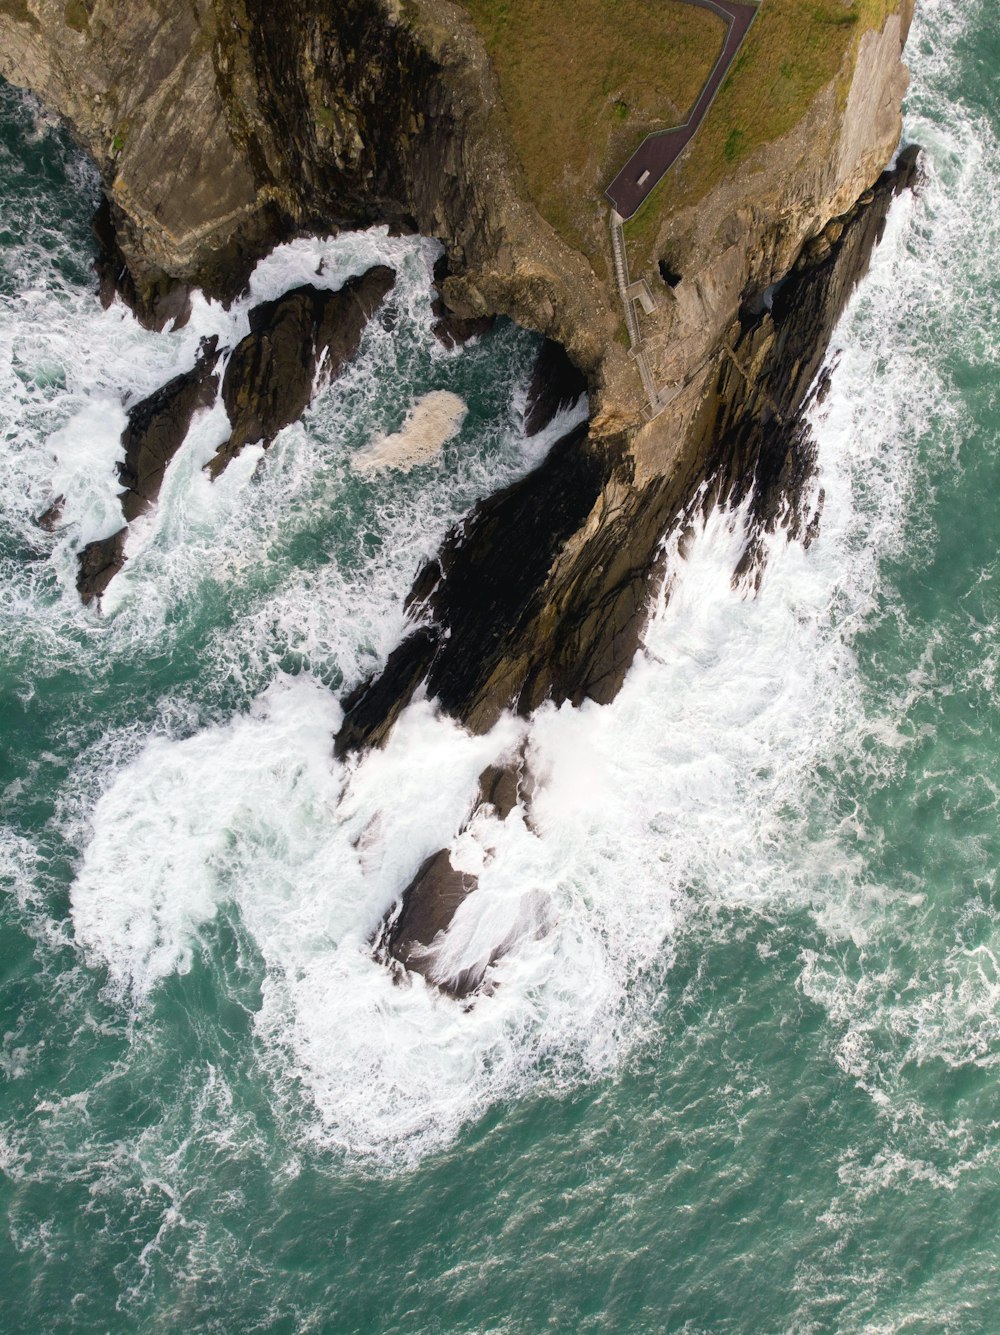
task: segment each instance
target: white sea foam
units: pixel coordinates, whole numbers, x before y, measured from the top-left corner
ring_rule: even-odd
[[[740,516],[711,515],[682,558],[669,558],[670,598],[649,627],[647,646],[613,706],[539,710],[526,735],[531,766],[540,783],[530,820],[483,818],[461,837],[481,770],[520,740],[523,726],[506,720],[486,738],[469,738],[421,701],[405,712],[387,747],[345,767],[330,757],[337,707],[328,691],[307,679],[277,681],[249,714],[181,741],[156,740],[114,779],[93,813],[93,832],[71,900],[78,939],[123,988],[141,999],[170,971],[188,968],[200,935],[223,903],[234,903],[267,968],[257,1029],[271,1045],[275,1081],[299,1080],[312,1092],[317,1140],[397,1165],[447,1140],[490,1101],[538,1081],[543,1056],[550,1080],[577,1079],[619,1062],[638,1033],[672,940],[692,913],[744,905],[769,914],[798,903],[844,939],[862,939],[881,900],[833,835],[824,843],[796,839],[813,770],[851,728],[867,728],[850,646],[850,631],[871,608],[877,571],[871,544],[891,542],[910,486],[903,455],[940,391],[925,378],[919,394],[894,383],[873,415],[867,394],[877,348],[865,344],[863,320],[842,362],[822,429],[824,532],[808,553],[776,536],[760,598],[746,599],[730,585],[742,542]],[[495,992],[465,1010],[416,981],[401,988],[370,958],[366,942],[383,914],[429,854],[446,845],[481,875],[479,889],[464,903],[444,948],[443,963],[456,972],[508,946],[495,968]],[[914,205],[899,204],[865,299],[870,321],[906,258]],[[327,584],[326,616],[351,605],[344,583]],[[859,512],[857,481],[869,489]]]
[[[528,737],[531,765],[540,782],[530,827],[516,814],[504,823],[488,818],[459,839],[482,767],[510,750],[521,730],[507,721],[487,738],[471,739],[420,702],[405,713],[386,749],[344,769],[329,754],[337,707],[324,689],[301,680],[273,686],[251,715],[182,742],[158,741],[114,781],[93,815],[94,833],[72,895],[78,937],[122,985],[146,994],[168,970],[187,967],[198,932],[224,902],[235,903],[268,968],[258,1026],[313,1094],[319,1140],[397,1163],[441,1143],[488,1102],[536,1080],[543,1053],[560,1080],[595,1072],[620,1059],[637,1033],[643,978],[666,953],[681,918],[713,901],[774,911],[796,901],[825,915],[830,929],[851,935],[865,930],[865,895],[836,895],[839,927],[823,887],[853,885],[855,867],[836,864],[836,846],[796,856],[785,834],[817,757],[827,753],[857,704],[851,652],[830,615],[833,600],[868,605],[875,563],[856,542],[849,459],[840,456],[822,479],[828,495],[825,533],[809,554],[776,538],[762,596],[750,601],[732,590],[731,576],[742,542],[739,517],[714,514],[682,559],[671,557],[671,597],[650,628],[647,646],[614,706],[540,710]],[[480,887],[463,906],[446,946],[445,961],[455,971],[487,959],[501,942],[513,946],[497,965],[495,993],[465,1011],[420,983],[398,988],[368,954],[366,942],[382,914],[431,852],[454,843],[457,861],[480,868]],[[838,429],[845,454],[858,426],[848,401],[835,397],[826,430]],[[896,497],[885,495],[882,522],[890,526]],[[831,860],[818,879],[815,860]]]
[[[180,331],[158,335],[144,331],[120,304],[102,312],[90,295],[50,278],[0,303],[0,391],[4,404],[4,449],[0,454],[0,497],[8,522],[18,515],[28,542],[38,541],[33,519],[58,495],[66,497],[53,562],[69,611],[75,611],[76,552],[89,540],[106,536],[121,526],[115,463],[121,456],[120,440],[126,408],[193,364],[201,339],[216,336],[223,347],[233,346],[249,329],[249,312],[254,305],[304,283],[332,289],[377,263],[391,264],[399,275],[392,299],[411,328],[430,328],[431,268],[438,249],[434,242],[389,237],[383,228],[336,239],[315,238],[282,246],[256,267],[247,293],[227,309],[196,295],[190,322]],[[202,456],[225,435],[224,417],[214,415],[210,442],[204,424],[185,445],[174,467],[185,470],[187,455]],[[366,374],[376,377],[361,396],[369,397],[378,383],[377,360],[353,375],[355,401]],[[146,601],[162,605],[170,588],[153,589]],[[214,493],[205,491],[198,502],[203,512]],[[251,468],[245,466],[233,475],[246,481]],[[105,610],[121,602],[121,593],[113,594]],[[156,544],[157,528],[147,534]]]
[[[978,127],[957,116],[947,134],[919,120],[912,131],[931,146],[930,177],[921,198],[897,203],[872,273],[841,334],[841,362],[818,426],[826,501],[821,536],[808,553],[775,536],[760,596],[749,600],[730,585],[742,541],[740,515],[711,515],[682,557],[670,552],[667,600],[617,701],[607,708],[541,709],[529,726],[506,719],[486,738],[469,738],[420,700],[405,713],[386,748],[343,766],[330,755],[337,699],[316,677],[273,676],[275,663],[291,649],[323,677],[332,663],[350,680],[382,659],[404,630],[400,602],[419,557],[433,550],[462,502],[431,487],[415,500],[379,480],[380,559],[295,572],[206,647],[221,672],[274,681],[247,712],[188,736],[116,737],[84,758],[70,832],[86,827],[86,848],[72,892],[73,929],[91,961],[105,965],[119,994],[142,1006],[168,974],[189,968],[223,906],[234,906],[266,969],[258,1025],[272,1078],[292,1109],[305,1086],[314,1107],[309,1135],[393,1167],[443,1144],[494,1100],[546,1081],[575,1080],[614,1067],[642,1035],[677,935],[717,911],[808,912],[831,941],[863,946],[893,909],[911,904],[914,887],[873,885],[849,833],[864,816],[834,817],[816,834],[816,767],[849,749],[877,781],[907,744],[892,704],[876,708],[864,695],[850,646],[880,597],[878,556],[900,551],[903,515],[920,505],[914,454],[930,420],[950,423],[956,448],[965,426],[947,386],[928,368],[921,312],[954,304],[953,254],[971,254],[971,220],[982,226],[977,166],[993,152]],[[261,453],[251,452],[213,489],[200,471],[224,424],[205,413],[169,472],[159,510],[136,528],[111,609],[134,634],[160,633],[165,594],[217,571],[224,584],[270,564],[284,528],[331,493],[312,484],[332,458],[349,478],[349,460],[381,424],[352,439],[337,424],[376,399],[378,356],[393,354],[399,334],[371,328],[372,358],[351,369],[305,425],[288,429],[267,461],[267,487],[251,484]],[[102,318],[123,347],[113,375],[103,365],[64,406],[57,466],[31,464],[32,505],[79,476],[61,580],[71,586],[73,544],[110,522],[107,490],[85,491],[91,465],[72,461],[100,433],[108,465],[117,446],[119,383],[144,393],[192,359],[200,335],[240,336],[250,305],[305,281],[339,282],[375,262],[395,263],[403,275],[392,300],[426,323],[431,246],[366,234],[284,248],[255,273],[249,296],[229,313],[199,300],[190,330],[150,341],[116,311]],[[992,1053],[996,949],[952,958],[953,977],[917,1005],[886,1000],[873,980],[864,995],[823,958],[804,959],[801,985],[838,1028],[837,1060],[877,1101],[889,1099],[865,1030],[888,1020],[919,1035],[920,1052]],[[505,947],[492,994],[463,1009],[420,983],[398,987],[367,953],[369,934],[427,855],[446,845],[481,884],[463,905],[441,956],[455,973]],[[539,784],[530,819],[482,817],[462,835],[482,768],[523,741]],[[525,467],[579,413],[562,418],[536,446],[509,447],[506,466]],[[489,490],[501,475],[494,458],[472,468],[470,494]],[[104,394],[114,421],[88,438],[86,427]],[[958,1022],[970,1008],[982,1021],[975,1043]],[[133,373],[148,348],[160,361]]]
[[[419,465],[437,459],[448,441],[454,438],[460,431],[468,410],[463,400],[449,391],[432,391],[424,396],[410,409],[400,431],[387,435],[381,435],[352,457],[351,465],[354,470],[367,476],[390,469],[406,472]]]
[[[361,446],[399,421],[391,385],[414,381],[414,390],[439,395],[469,352],[446,352],[431,335],[431,275],[438,244],[418,238],[393,238],[380,227],[369,232],[299,241],[280,247],[254,270],[247,293],[227,309],[196,295],[191,322],[182,330],[156,336],[143,330],[120,305],[101,312],[91,295],[45,277],[15,299],[0,299],[0,390],[6,410],[0,464],[0,512],[23,548],[43,551],[45,561],[13,561],[4,569],[13,635],[46,646],[34,653],[43,672],[69,656],[87,627],[95,631],[79,649],[107,658],[166,649],[186,617],[195,617],[205,591],[225,584],[237,623],[211,635],[205,654],[219,663],[217,677],[262,684],[291,657],[331,678],[354,680],[384,657],[402,629],[402,599],[421,558],[431,555],[452,523],[480,496],[533,465],[558,435],[586,415],[585,401],[530,442],[520,425],[527,340],[494,385],[497,414],[466,433],[467,442],[451,452],[443,475],[381,484],[359,495],[349,464]],[[121,527],[115,462],[121,457],[120,437],[127,407],[194,363],[201,339],[214,336],[229,347],[247,332],[251,307],[306,282],[333,289],[377,263],[390,264],[397,274],[386,328],[377,316],[366,330],[360,355],[310,409],[306,422],[282,432],[263,465],[260,447],[247,449],[214,486],[200,472],[227,430],[222,404],[200,415],[167,472],[159,504],[129,532],[126,565],[95,610],[83,611],[76,590],[77,554],[85,543]],[[298,567],[280,556],[291,535],[330,526],[342,510],[346,518],[333,550]],[[65,496],[60,524],[51,539],[40,534],[34,519],[59,495]],[[513,339],[502,329],[495,337],[509,349]]]

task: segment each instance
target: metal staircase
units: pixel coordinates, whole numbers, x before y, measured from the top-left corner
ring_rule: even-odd
[[[646,284],[631,284],[629,280],[626,248],[623,227],[623,220],[616,210],[612,209],[610,223],[612,249],[617,283],[625,313],[626,325],[630,342],[630,354],[638,368],[644,391],[647,397],[651,416],[657,415],[664,405],[653,378],[643,346],[636,308],[636,301],[640,300],[647,309],[652,305],[652,297]]]

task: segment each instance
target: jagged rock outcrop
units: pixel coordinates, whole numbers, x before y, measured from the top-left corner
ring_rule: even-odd
[[[482,730],[494,723],[506,697],[526,714],[545,698],[608,700],[617,692],[641,639],[647,613],[649,576],[659,544],[671,525],[687,523],[693,506],[750,504],[748,538],[733,580],[760,584],[764,534],[784,525],[790,539],[812,540],[823,498],[814,492],[815,445],[805,414],[827,382],[819,373],[834,327],[881,236],[891,200],[916,180],[918,150],[911,149],[856,204],[804,250],[796,266],[765,304],[749,301],[726,349],[697,431],[691,434],[688,461],[666,479],[635,490],[612,452],[594,453],[592,443],[568,436],[532,475],[479,506],[447,539],[440,558],[419,574],[408,603],[412,616],[430,618],[393,653],[383,673],[347,697],[345,720],[336,744],[339,751],[381,742],[418,685],[424,683],[446,708]],[[495,956],[451,975],[441,963],[444,941],[459,908],[477,888],[477,877],[454,866],[448,848],[427,859],[380,926],[373,945],[377,957],[420,975],[449,995],[465,998],[480,985]],[[579,548],[559,537],[581,525],[571,500],[563,524],[537,525],[567,472],[564,452],[574,460],[578,504],[617,489],[622,501],[617,514],[601,517],[596,536]],[[475,812],[490,803],[504,820],[520,799],[524,764],[495,767],[482,777]],[[560,608],[546,601],[551,589],[569,596]],[[572,562],[569,574],[553,578],[563,560]],[[510,569],[502,557],[511,547],[518,554]]]
[[[527,658],[545,612],[544,597],[547,580],[561,553],[592,511],[615,463],[611,451],[588,440],[587,427],[581,427],[556,444],[540,466],[524,479],[486,499],[448,535],[440,555],[421,570],[406,604],[411,617],[424,622],[389,658],[385,671],[372,682],[362,685],[345,700],[345,719],[336,741],[337,754],[382,740],[421,682],[444,708],[477,729],[489,727],[509,701],[526,712],[550,695],[561,668],[555,638],[544,637],[544,661],[530,663]]]
[[[220,355],[214,337],[203,347],[197,363],[190,371],[182,373],[131,409],[122,439],[126,457],[117,465],[119,478],[125,489],[120,498],[124,518],[128,524],[148,511],[158,499],[166,468],[186,438],[196,411],[213,405],[218,391],[218,377],[214,372]]]
[[[882,232],[889,203],[897,191],[913,182],[915,149],[804,251],[774,295],[771,307],[726,331],[714,381],[668,472],[640,481],[627,436],[608,441],[581,427],[554,447],[539,469],[483,502],[447,536],[440,555],[418,574],[406,606],[417,627],[390,657],[383,672],[345,698],[345,720],[335,743],[338,753],[381,742],[419,685],[474,730],[486,730],[509,704],[526,715],[546,699],[608,702],[617,692],[641,640],[648,609],[650,577],[663,536],[683,517],[701,483],[711,480],[710,499],[737,505],[750,493],[754,519],[744,572],[759,562],[759,537],[784,517],[794,536],[806,536],[811,517],[800,512],[812,468],[812,443],[802,412],[826,354],[832,331]]]
[[[196,412],[213,404],[218,390],[218,378],[214,371],[219,358],[216,339],[204,343],[195,365],[131,408],[122,438],[124,458],[117,466],[118,476],[125,489],[119,495],[125,525],[108,538],[90,542],[78,554],[77,588],[85,605],[99,600],[124,564],[128,525],[151,508],[159,496],[166,467],[183,443]],[[58,502],[38,520],[45,527],[55,527],[62,506]]]
[[[386,266],[376,266],[334,291],[302,287],[254,308],[250,314],[251,331],[230,354],[221,389],[232,431],[205,468],[214,480],[248,443],[261,443],[267,449],[281,429],[299,419],[317,389],[333,380],[356,353],[367,322],[395,284],[395,272]],[[158,499],[166,469],[188,435],[196,411],[213,406],[219,390],[218,364],[223,355],[216,338],[204,342],[194,368],[177,376],[131,409],[122,439],[124,458],[116,467],[123,486],[120,499],[125,526],[109,538],[88,543],[79,554],[78,587],[85,605],[101,597],[124,564],[128,525],[148,511]],[[56,501],[37,521],[49,529],[57,525],[62,506]]]
[[[374,957],[384,963],[396,962],[404,971],[418,974],[453,997],[466,997],[481,981],[482,975],[450,977],[434,968],[433,944],[450,926],[458,910],[476,887],[476,877],[453,867],[449,850],[444,849],[426,859],[393,911],[381,925],[372,943]]]
[[[124,526],[112,535],[104,539],[91,542],[80,552],[78,559],[79,566],[77,580],[77,588],[84,604],[88,605],[101,597],[114,577],[123,568],[125,561],[125,546],[129,527]]]
[[[450,850],[444,849],[427,858],[398,901],[380,923],[371,943],[375,958],[405,973],[417,974],[449,996],[463,1000],[481,986],[488,971],[504,952],[501,944],[485,959],[453,973],[440,955],[440,947],[461,906],[478,887],[477,876],[454,865]],[[507,762],[491,766],[481,774],[476,802],[465,828],[485,813],[505,822],[516,808],[529,800],[534,785],[522,753]]]
[[[473,730],[487,728],[510,705],[525,713],[544,700],[612,699],[641,639],[652,572],[664,533],[683,519],[707,480],[709,501],[753,495],[754,530],[737,578],[756,579],[762,533],[782,517],[806,539],[816,523],[809,486],[811,448],[800,414],[846,296],[863,269],[898,178],[876,183],[898,144],[906,76],[901,58],[914,0],[887,0],[877,19],[864,15],[837,77],[819,91],[792,130],[748,155],[696,202],[664,210],[643,273],[654,298],[635,314],[646,384],[628,347],[604,212],[592,210],[589,259],[546,223],[529,197],[492,66],[468,12],[447,0],[345,0],[333,11],[320,0],[191,0],[187,6],[161,7],[148,0],[87,0],[68,9],[57,0],[0,0],[0,73],[35,90],[68,120],[101,167],[110,203],[101,224],[106,276],[150,324],[183,317],[191,283],[224,297],[237,292],[255,258],[283,236],[378,222],[439,237],[447,248],[447,271],[438,273],[442,334],[455,339],[503,314],[549,338],[587,378],[592,413],[589,427],[563,440],[532,475],[479,505],[417,577],[409,601],[414,629],[377,676],[350,693],[337,750],[379,742],[421,684]],[[230,400],[238,418],[228,450],[269,435],[269,423],[240,408],[235,370]],[[260,339],[240,356],[262,382],[270,377]],[[312,317],[304,297],[291,325],[304,328]],[[437,897],[454,903],[455,885]],[[420,916],[418,894],[406,912]]]
[[[432,302],[432,313],[434,317],[432,331],[445,348],[451,350],[477,337],[481,337],[492,331],[497,316],[490,314],[464,318],[448,308],[442,296],[444,283],[450,275],[448,258],[446,254],[439,257],[434,266],[434,283],[436,294]]]
[[[803,412],[829,389],[829,372],[821,373],[834,326],[857,283],[867,271],[872,252],[881,239],[892,198],[919,183],[919,149],[913,145],[901,153],[893,171],[884,173],[854,206],[806,245],[790,275],[770,292],[762,310],[752,300],[745,305],[738,335],[727,347],[713,392],[706,403],[704,446],[715,485],[708,498],[735,508],[749,499],[748,541],[735,576],[758,584],[762,570],[762,537],[782,525],[791,538],[809,543],[817,530],[823,498],[812,494],[817,449]]]
[[[247,444],[262,443],[267,449],[281,430],[300,418],[317,388],[317,370],[327,385],[356,354],[366,325],[395,283],[395,271],[385,266],[375,266],[360,277],[350,279],[336,292],[304,286],[254,308],[250,314],[251,332],[236,346],[225,370],[222,394],[233,431],[207,466],[211,477],[216,478]]]

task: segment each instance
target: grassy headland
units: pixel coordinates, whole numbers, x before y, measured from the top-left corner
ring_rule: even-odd
[[[889,15],[899,10],[897,0],[763,0],[754,24],[690,150],[663,180],[626,227],[630,258],[637,266],[648,262],[664,210],[697,203],[734,165],[758,148],[775,141],[792,130],[820,89],[842,74],[838,96],[846,99],[852,65],[844,66],[847,54],[855,54],[863,32],[882,26]]]
[[[478,25],[495,65],[531,196],[543,215],[570,244],[586,252],[600,272],[605,268],[603,190],[647,132],[683,122],[719,52],[725,27],[717,15],[679,0],[460,0]],[[663,210],[697,202],[742,158],[793,129],[818,91],[837,76],[864,33],[898,9],[898,0],[762,0],[758,16],[695,142],[627,227],[630,257],[637,270],[649,264]]]
[[[480,30],[495,65],[531,196],[545,218],[572,244],[595,257],[594,217],[606,184],[649,130],[669,127],[685,119],[720,51],[725,29],[721,19],[709,11],[675,0],[461,0]]]

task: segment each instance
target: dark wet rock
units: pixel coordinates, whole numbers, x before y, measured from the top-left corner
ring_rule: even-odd
[[[462,903],[476,889],[477,879],[452,867],[449,850],[442,850],[427,859],[403,894],[397,907],[382,923],[372,943],[374,957],[382,963],[394,963],[408,972],[419,974],[449,995],[461,998],[469,995],[482,979],[482,971],[468,971],[454,980],[436,973],[432,947],[439,934],[446,932]]]
[[[118,466],[119,479],[125,488],[120,497],[124,517],[128,523],[148,511],[158,498],[166,468],[186,438],[196,411],[214,404],[218,389],[218,377],[214,370],[218,361],[217,340],[213,338],[204,344],[196,365],[190,370],[179,375],[130,410],[127,425],[122,437],[126,457]]]
[[[749,500],[748,540],[734,574],[734,583],[757,590],[763,574],[767,535],[782,527],[790,539],[811,543],[818,534],[822,497],[815,488],[817,449],[808,414],[828,396],[833,365],[824,366],[833,330],[883,234],[892,199],[919,180],[919,147],[913,146],[901,152],[895,170],[883,174],[846,215],[834,220],[806,247],[788,278],[775,286],[770,307],[758,311],[723,357],[705,436],[713,479],[712,500],[736,507]]]
[[[528,391],[525,415],[525,432],[529,437],[538,433],[551,423],[559,411],[572,407],[587,390],[586,377],[572,364],[563,346],[547,338],[539,351]]]
[[[442,294],[443,286],[449,275],[449,266],[447,256],[440,256],[434,267],[434,278],[437,294],[432,303],[433,322],[432,331],[437,339],[449,350],[466,343],[475,337],[482,337],[493,330],[497,318],[491,314],[481,314],[468,311],[456,311],[447,304]]]
[[[438,632],[432,627],[419,627],[391,652],[382,671],[365,680],[343,699],[345,720],[334,741],[335,755],[341,757],[375,739],[383,741],[423,680],[434,658],[438,645]]]
[[[191,316],[193,286],[170,277],[164,273],[149,277],[142,287],[136,283],[120,244],[120,231],[129,229],[124,214],[104,196],[93,218],[92,229],[98,247],[94,267],[98,277],[99,297],[106,310],[118,296],[126,303],[145,327],[160,332],[169,324],[175,329],[184,326]]]
[[[395,272],[380,265],[333,293],[306,286],[255,308],[250,316],[251,332],[235,349],[223,380],[223,396],[234,430],[208,467],[214,478],[247,442],[261,440],[269,444],[278,431],[301,415],[311,398],[320,364],[325,378],[331,379],[356,352],[365,324],[394,284]],[[179,375],[131,409],[122,439],[126,458],[118,464],[123,518],[129,523],[149,510],[158,497],[167,467],[186,437],[196,411],[212,406],[218,392],[217,365],[221,355],[215,338],[204,342],[195,367]],[[78,585],[85,604],[102,594],[122,564],[126,527],[112,539],[89,545],[80,556],[81,568]]]
[[[447,976],[438,963],[435,946],[450,928],[461,905],[478,887],[478,877],[454,868],[448,848],[427,858],[396,904],[383,919],[372,940],[373,954],[379,961],[422,976],[449,996],[464,999],[480,988],[488,968],[496,962],[503,950],[502,946],[477,968],[467,969],[456,977]],[[465,829],[485,807],[500,820],[505,820],[530,793],[532,784],[522,753],[507,763],[489,766],[480,777],[477,801]]]
[[[394,285],[395,271],[378,265],[360,277],[349,279],[337,293],[304,286],[255,308],[250,315],[251,330],[232,353],[223,381],[223,396],[233,432],[206,468],[214,479],[247,444],[261,443],[267,448],[282,429],[299,419],[312,399],[319,369],[324,383],[329,383],[356,353],[368,321]]]
[[[491,806],[501,820],[505,820],[518,804],[520,799],[520,786],[524,777],[523,767],[514,764],[489,766],[480,777],[478,806]]]
[[[88,545],[79,555],[80,567],[77,586],[85,605],[101,596],[124,563],[124,549],[129,523],[149,510],[158,498],[166,468],[186,437],[196,410],[211,406],[218,391],[218,378],[214,370],[218,360],[217,339],[204,340],[197,363],[190,371],[182,373],[132,408],[122,438],[126,458],[117,465],[118,477],[126,489],[119,494],[125,526],[112,537]]]
[[[61,523],[66,497],[61,494],[56,497],[42,514],[36,520],[38,526],[48,532],[53,532]]]
[[[532,673],[524,670],[518,645],[519,636],[532,626],[540,590],[569,537],[581,526],[599,496],[609,462],[603,451],[591,449],[585,425],[563,438],[534,472],[484,501],[446,537],[439,557],[427,564],[418,575],[407,604],[411,617],[424,624],[392,654],[385,672],[364,683],[345,700],[345,719],[335,743],[338,754],[385,739],[391,723],[423,680],[448,713],[487,727],[513,698],[529,709],[541,701]],[[487,689],[498,673],[510,680],[510,692],[503,686],[504,705],[496,707],[496,696]],[[482,713],[475,708],[484,691],[494,699]],[[545,645],[546,661],[553,645]]]
[[[448,536],[439,558],[423,568],[410,594],[410,612],[427,622],[395,651],[384,672],[363,685],[345,703],[345,723],[335,743],[339,752],[381,741],[421,682],[444,709],[478,731],[486,730],[509,704],[526,713],[546,698],[609,701],[618,691],[641,639],[648,613],[649,587],[663,535],[674,524],[688,525],[695,506],[749,504],[748,540],[733,580],[756,589],[763,571],[764,535],[780,526],[806,544],[815,538],[823,499],[814,489],[815,447],[806,414],[828,387],[822,369],[831,333],[881,234],[891,200],[913,177],[908,159],[899,173],[882,177],[868,200],[839,221],[829,248],[813,248],[811,261],[800,264],[749,328],[737,326],[721,360],[716,390],[671,477],[636,488],[625,458],[593,450],[584,428],[561,441],[538,470],[481,504]],[[392,968],[419,973],[447,994],[464,999],[481,986],[492,959],[454,979],[440,968],[440,945],[461,906],[477,886],[475,877],[457,870],[445,848],[426,860],[376,934],[373,953]],[[530,787],[522,759],[484,770],[473,817],[487,804],[506,820]],[[588,541],[575,547],[572,540],[596,505],[608,510]],[[548,598],[546,586],[559,563],[559,601]]]
[[[338,754],[384,741],[395,718],[419,686],[473,731],[486,731],[509,706],[526,715],[545,700],[606,703],[616,696],[642,639],[665,534],[689,521],[695,506],[750,504],[749,538],[737,578],[758,584],[766,534],[782,525],[791,537],[810,542],[818,531],[820,500],[815,487],[815,446],[806,418],[811,390],[822,393],[820,374],[833,330],[883,231],[892,198],[916,179],[916,152],[906,154],[842,220],[823,258],[798,265],[747,329],[735,321],[730,342],[720,350],[716,385],[679,448],[670,473],[637,486],[626,438],[594,442],[584,428],[561,440],[535,472],[479,504],[448,536],[438,557],[418,572],[407,606],[419,628],[392,655],[385,671],[359,686],[345,702],[345,721],[335,743]]]
[[[393,653],[386,671],[359,686],[345,702],[345,720],[334,744],[337,754],[384,741],[392,722],[422,682],[444,709],[477,732],[487,730],[508,706],[525,716],[547,699],[579,703],[588,697],[604,704],[614,698],[638,648],[647,615],[651,572],[664,534],[703,479],[695,457],[680,461],[672,476],[635,488],[628,455],[593,446],[584,426],[558,443],[538,470],[478,506],[447,538],[440,556],[421,569],[407,602],[410,614],[426,623]],[[595,511],[602,519],[588,542],[571,541]]]
[[[110,537],[87,544],[78,555],[79,568],[77,580],[77,587],[85,606],[101,597],[113,578],[121,569],[125,562],[124,550],[128,529],[126,525]]]

